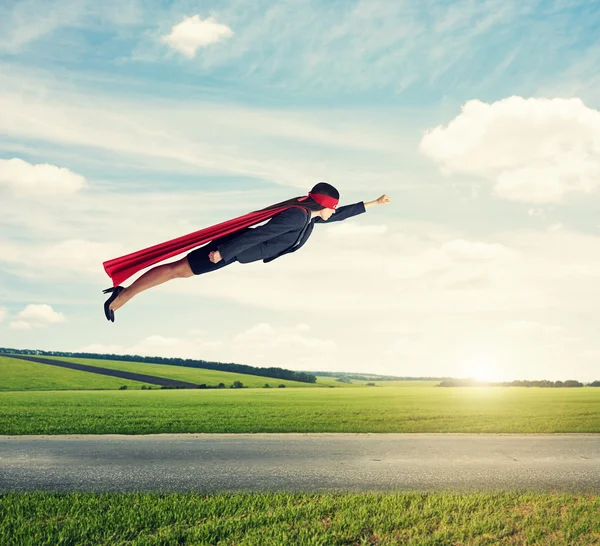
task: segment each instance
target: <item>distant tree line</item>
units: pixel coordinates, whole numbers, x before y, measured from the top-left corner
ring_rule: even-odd
[[[444,387],[471,386],[489,386],[512,387],[534,387],[561,388],[584,387],[586,385],[576,380],[559,381],[539,380],[517,380],[509,382],[486,382],[468,378],[466,379],[451,379],[440,382],[437,386]],[[594,381],[586,386],[600,387],[600,381]]]
[[[216,386],[212,386],[205,384],[199,384],[198,387],[200,389],[222,389],[226,388],[225,384],[221,382]],[[163,389],[184,389],[188,387],[177,385],[162,385],[158,388]],[[246,388],[241,381],[237,380],[231,384],[230,388]],[[141,390],[152,390],[151,386],[142,385]],[[286,388],[286,384],[279,384],[277,388]],[[124,385],[125,386],[121,386],[119,390],[127,390],[128,387]],[[263,388],[272,388],[267,382]]]
[[[95,353],[50,351],[22,349],[0,348],[0,354],[17,354],[55,356],[75,358],[90,358],[102,360],[114,360],[179,366],[231,372],[280,379],[309,383],[316,383],[316,376],[303,372],[288,370],[276,367],[264,368],[232,363],[222,363],[209,361],[189,359],[157,357],[146,357],[134,355],[100,354]]]
[[[318,371],[314,372],[303,372],[310,374],[316,374],[320,376],[337,378],[340,377],[360,381],[374,381],[372,380],[381,381],[438,381],[452,379],[449,377],[414,377],[381,375],[371,374],[361,374],[342,372],[325,372]]]

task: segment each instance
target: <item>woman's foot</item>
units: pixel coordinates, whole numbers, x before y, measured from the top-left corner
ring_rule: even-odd
[[[110,306],[118,296],[125,288],[121,286],[116,286],[118,287],[113,287],[103,290],[103,293],[107,293],[112,292],[111,296],[108,298],[104,304],[104,310],[107,320],[114,322],[114,309]]]

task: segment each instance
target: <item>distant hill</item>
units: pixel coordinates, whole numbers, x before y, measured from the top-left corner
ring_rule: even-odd
[[[127,361],[146,363],[171,365],[231,372],[243,374],[295,381],[307,383],[316,383],[317,379],[315,375],[274,367],[264,368],[232,363],[221,363],[209,361],[189,359],[157,357],[146,357],[135,355],[100,354],[94,353],[49,351],[26,349],[0,348],[0,355],[6,355],[10,354],[54,356],[76,358],[89,358],[93,359]]]

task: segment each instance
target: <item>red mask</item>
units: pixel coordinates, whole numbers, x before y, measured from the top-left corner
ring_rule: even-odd
[[[327,208],[336,209],[339,200],[329,196],[323,194],[313,193],[309,192],[308,196],[310,197],[319,204]]]

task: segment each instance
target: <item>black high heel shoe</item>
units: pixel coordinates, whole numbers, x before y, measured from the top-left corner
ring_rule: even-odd
[[[114,311],[109,308],[109,306],[124,289],[121,285],[116,287],[111,287],[104,290],[103,291],[104,294],[112,292],[111,296],[106,301],[104,304],[104,310],[107,320],[114,322]]]

